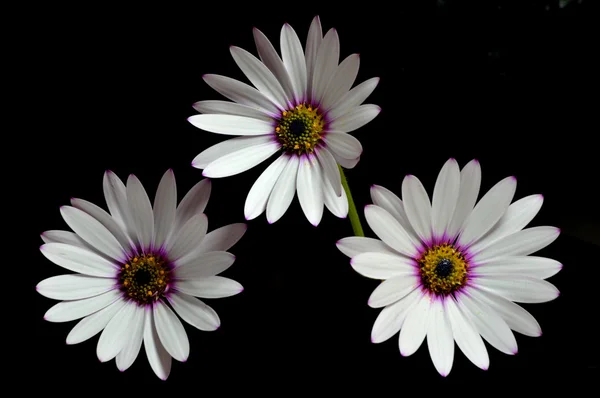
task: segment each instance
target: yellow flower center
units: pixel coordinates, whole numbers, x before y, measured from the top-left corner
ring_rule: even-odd
[[[162,297],[168,285],[169,279],[169,268],[166,261],[162,257],[149,254],[148,255],[136,256],[122,266],[119,275],[119,279],[121,290],[125,292],[126,296],[140,304],[148,304]]]
[[[305,153],[312,153],[319,140],[321,139],[321,133],[324,127],[324,122],[323,117],[317,109],[309,105],[301,104],[290,110],[283,112],[281,117],[275,130],[277,138],[287,152],[300,154]]]
[[[449,244],[443,244],[429,248],[417,261],[419,265],[421,279],[424,287],[430,291],[438,295],[447,295],[457,290],[466,284],[468,277],[468,271],[469,265],[462,253]]]

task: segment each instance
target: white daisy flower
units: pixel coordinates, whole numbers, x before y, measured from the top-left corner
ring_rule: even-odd
[[[374,323],[371,337],[374,344],[385,341],[398,332],[400,353],[404,356],[413,355],[427,336],[427,345],[435,368],[444,377],[451,371],[454,354],[454,342],[475,365],[485,370],[489,367],[489,357],[482,338],[495,348],[507,354],[516,354],[517,342],[511,329],[528,336],[541,336],[541,328],[532,315],[514,302],[539,303],[555,299],[559,294],[557,289],[545,279],[557,273],[563,266],[553,259],[529,256],[555,240],[560,232],[559,228],[543,226],[524,229],[540,210],[543,200],[542,194],[527,196],[511,204],[516,188],[516,178],[505,178],[489,190],[475,206],[480,189],[481,171],[479,163],[474,159],[461,170],[454,159],[450,159],[443,167],[437,179],[431,202],[425,189],[417,177],[407,174],[402,184],[402,200],[390,191],[380,186],[372,186],[371,194],[374,205],[365,206],[365,217],[370,227],[381,240],[364,237],[348,237],[337,242],[338,249],[351,258],[351,266],[365,277],[383,280],[369,298],[368,306],[383,309]]]
[[[61,206],[61,213],[65,221],[74,232],[55,230],[43,232],[41,251],[51,262],[76,273],[51,277],[40,282],[36,288],[39,293],[51,299],[64,300],[50,308],[43,317],[49,322],[66,322],[82,318],[66,337],[67,344],[78,344],[101,332],[97,347],[97,355],[102,363],[116,357],[117,368],[123,372],[132,365],[138,355],[143,341],[150,365],[159,378],[166,380],[170,373],[172,357],[179,361],[187,361],[190,349],[188,338],[181,322],[175,313],[192,326],[205,331],[215,331],[220,325],[219,317],[214,310],[196,297],[209,298],[229,297],[244,290],[238,282],[217,275],[232,266],[235,256],[226,251],[242,237],[246,229],[246,224],[232,224],[207,233],[207,217],[203,213],[210,195],[211,187],[209,179],[202,180],[189,191],[178,206],[174,173],[169,169],[160,181],[153,206],[138,178],[130,174],[126,186],[111,170],[104,174],[104,193],[110,214],[98,206],[81,199],[71,199],[71,206]]]
[[[342,218],[348,214],[348,201],[342,187],[338,165],[350,169],[359,161],[362,150],[360,142],[349,133],[365,125],[378,115],[380,107],[370,104],[361,105],[377,86],[379,78],[372,78],[351,89],[359,70],[359,54],[351,54],[339,64],[340,46],[337,30],[331,29],[323,36],[319,18],[315,17],[310,27],[305,50],[293,28],[286,23],[281,30],[281,57],[264,34],[255,27],[254,36],[259,58],[236,46],[229,48],[234,60],[255,88],[242,82],[223,76],[211,74],[202,77],[214,89],[234,102],[210,100],[197,102],[193,107],[202,114],[193,116],[188,119],[195,127],[214,133],[242,136],[224,141],[205,150],[193,160],[192,165],[203,170],[203,176],[214,178],[230,176],[246,171],[277,153],[282,153],[258,178],[251,189],[245,203],[245,215],[248,220],[256,218],[265,211],[269,224],[277,221],[289,207],[297,190],[299,202],[308,220],[314,225],[318,225],[322,217],[324,204],[335,216]]]

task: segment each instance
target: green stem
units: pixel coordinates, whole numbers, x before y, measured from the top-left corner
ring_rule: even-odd
[[[338,165],[339,170],[340,172],[342,185],[346,193],[348,201],[349,207],[348,217],[349,217],[353,230],[353,231],[356,236],[363,237],[365,236],[363,230],[357,210],[346,178],[342,167]]]

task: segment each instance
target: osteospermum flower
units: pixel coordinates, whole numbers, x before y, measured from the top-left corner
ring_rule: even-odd
[[[542,194],[527,196],[511,204],[516,188],[516,178],[505,178],[489,190],[476,205],[481,179],[480,164],[474,159],[460,171],[456,160],[450,159],[443,167],[437,179],[431,203],[424,187],[415,176],[407,175],[402,184],[402,200],[382,186],[373,186],[371,192],[373,204],[365,207],[365,217],[370,227],[381,240],[363,237],[348,237],[337,242],[338,249],[351,258],[352,267],[363,276],[384,280],[373,292],[369,299],[369,306],[383,309],[374,323],[371,338],[374,343],[383,342],[398,332],[400,353],[404,356],[413,355],[427,336],[427,344],[434,366],[443,377],[451,371],[454,354],[454,342],[475,365],[485,370],[489,365],[489,358],[482,337],[492,346],[507,354],[516,354],[517,342],[511,329],[528,336],[541,336],[541,328],[533,316],[514,302],[537,303],[553,300],[560,294],[553,285],[544,280],[558,272],[563,266],[555,260],[529,255],[552,243],[559,235],[559,228],[543,226],[524,229],[540,210],[543,200]]]
[[[110,170],[104,176],[104,193],[110,214],[98,206],[81,199],[71,199],[71,206],[61,206],[61,213],[65,221],[74,232],[54,230],[43,233],[41,251],[51,262],[76,273],[51,277],[40,282],[36,287],[39,293],[51,299],[64,300],[49,309],[43,318],[51,322],[66,322],[83,318],[67,335],[67,344],[76,344],[91,338],[102,330],[97,347],[97,356],[103,363],[115,357],[118,369],[123,371],[133,364],[143,344],[150,364],[157,376],[166,381],[171,369],[171,356],[179,361],[187,361],[190,349],[188,338],[181,322],[175,313],[192,326],[205,331],[214,331],[220,326],[220,319],[215,311],[196,297],[217,298],[235,295],[244,289],[238,282],[216,275],[232,266],[235,256],[226,251],[240,239],[246,230],[245,224],[232,224],[207,233],[207,217],[203,213],[210,195],[210,180],[202,180],[188,192],[178,206],[174,174],[170,169],[164,175],[159,185],[153,207],[140,181],[134,175],[130,175],[126,185]]]
[[[233,101],[199,101],[193,107],[203,114],[190,117],[189,121],[198,128],[214,133],[242,136],[224,141],[205,150],[193,160],[192,165],[202,170],[205,177],[224,177],[241,173],[264,161],[276,153],[281,154],[257,179],[250,191],[245,204],[245,217],[253,220],[266,210],[267,220],[272,223],[278,220],[288,208],[297,189],[299,202],[308,220],[314,225],[318,225],[322,217],[324,204],[336,217],[346,217],[348,210],[348,201],[342,188],[338,164],[349,169],[355,167],[363,150],[360,142],[348,133],[361,127],[373,119],[381,111],[377,105],[361,105],[377,86],[379,78],[372,78],[351,89],[359,69],[359,54],[350,55],[339,64],[340,46],[337,30],[331,29],[323,36],[319,18],[315,17],[310,27],[305,50],[291,25],[285,24],[281,32],[281,57],[264,34],[255,27],[254,38],[260,59],[243,49],[233,46],[229,49],[237,65],[256,88],[230,78],[213,74],[203,75],[204,79],[212,88]]]

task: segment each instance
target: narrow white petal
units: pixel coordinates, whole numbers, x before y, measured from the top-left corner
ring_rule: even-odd
[[[169,238],[165,244],[165,250],[170,261],[175,261],[184,256],[191,253],[196,250],[205,236],[208,228],[208,220],[206,214],[200,213],[192,217],[179,231],[175,231]]]
[[[337,196],[330,182],[326,178],[323,173],[322,178],[323,196],[325,207],[333,214],[339,218],[346,218],[348,214],[349,205],[348,198],[344,189],[341,189],[341,195]]]
[[[409,356],[416,352],[421,345],[426,335],[430,312],[431,302],[431,298],[427,295],[421,295],[409,311],[400,330],[399,341],[399,348],[402,356]]]
[[[245,202],[244,212],[246,220],[251,220],[257,217],[265,211],[267,207],[267,203],[270,195],[273,190],[276,183],[288,162],[289,157],[288,153],[284,153],[268,166],[254,183],[249,192]]]
[[[156,330],[153,311],[147,311],[145,318],[144,333],[143,338],[145,350],[150,366],[158,377],[162,380],[166,380],[170,373],[172,362],[171,357],[162,344]]]
[[[200,252],[221,251],[227,251],[239,241],[245,233],[247,229],[247,225],[243,223],[236,223],[221,227],[208,233],[202,241],[197,250]]]
[[[473,260],[476,263],[483,263],[499,257],[514,256],[523,256],[531,254],[540,250],[547,246],[557,239],[560,233],[560,229],[554,227],[544,226],[534,227],[522,230],[498,240],[478,253],[475,254]]]
[[[102,362],[106,362],[116,357],[127,342],[127,339],[130,328],[132,326],[137,307],[137,304],[132,301],[126,303],[114,316],[108,323],[100,336],[96,351],[98,359]]]
[[[460,169],[455,159],[449,159],[442,168],[437,178],[432,199],[432,227],[434,240],[443,238],[450,223],[455,210],[460,190]]]
[[[243,149],[256,146],[272,140],[270,135],[260,135],[258,136],[244,136],[228,139],[212,146],[206,149],[194,158],[192,162],[192,166],[199,169],[205,169],[209,164],[222,157]]]
[[[419,179],[412,175],[407,175],[404,179],[402,185],[402,194],[403,202],[407,217],[418,236],[424,243],[429,244],[432,238],[432,230],[431,219],[432,209],[429,197],[423,185]]]
[[[284,91],[281,85],[273,74],[262,62],[249,52],[233,45],[230,49],[231,55],[238,66],[254,86],[282,110],[288,109],[288,100]]]
[[[47,243],[40,247],[42,254],[52,262],[66,269],[79,273],[91,276],[102,277],[114,277],[118,271],[118,267],[108,260],[93,252],[83,248],[62,243]]]
[[[357,76],[360,63],[360,58],[358,54],[352,54],[342,61],[342,62],[337,68],[326,90],[321,102],[323,109],[326,111],[332,108],[351,88]]]
[[[168,353],[175,359],[181,362],[185,362],[189,355],[190,347],[188,338],[182,323],[172,310],[162,301],[158,301],[153,308],[153,312],[156,330],[162,344]]]
[[[481,369],[486,370],[489,368],[489,357],[484,342],[469,318],[463,313],[464,309],[460,308],[453,297],[445,301],[446,310],[450,321],[454,339],[461,350],[470,361]]]
[[[179,316],[189,324],[203,331],[215,331],[220,325],[220,320],[216,312],[212,308],[196,298],[183,293],[175,293],[169,296],[169,301]]]
[[[114,235],[99,221],[91,215],[82,210],[69,206],[62,206],[60,210],[62,216],[65,221],[73,231],[89,244],[102,253],[116,260],[121,260],[126,257],[126,252]]]
[[[379,106],[372,104],[364,104],[366,105],[361,105],[352,111],[345,114],[332,121],[330,124],[330,128],[335,131],[338,131],[348,133],[358,129],[371,121],[381,112],[381,108]]]
[[[284,90],[286,97],[290,99],[294,97],[294,91],[290,77],[280,57],[270,41],[268,39],[259,29],[255,28],[253,30],[253,34],[255,42],[260,59],[275,76]]]
[[[454,342],[452,329],[442,300],[437,299],[431,304],[429,320],[427,331],[427,340],[428,348],[433,363],[439,374],[445,377],[450,373],[453,364],[454,354]]]
[[[370,190],[371,198],[374,204],[386,210],[400,223],[403,228],[414,241],[419,241],[419,238],[414,230],[407,217],[403,202],[391,191],[381,186],[373,185]]]
[[[132,217],[129,210],[129,205],[127,201],[126,190],[125,184],[120,180],[116,174],[111,171],[107,171],[104,175],[103,184],[103,189],[106,202],[110,213],[115,220],[127,234],[132,241],[136,241],[137,239],[135,228]]]
[[[281,144],[273,139],[269,136],[264,136],[266,142],[250,147],[241,149],[223,156],[208,164],[204,169],[203,176],[213,178],[225,177],[238,174],[248,170],[264,161],[281,149]]]
[[[227,135],[253,136],[271,134],[274,132],[274,122],[243,116],[219,114],[201,114],[188,117],[189,122],[196,127],[209,132]]]
[[[415,290],[420,283],[420,279],[413,273],[407,273],[405,272],[383,281],[372,293],[368,301],[368,305],[373,308],[380,308],[391,304],[401,299],[414,290]]]
[[[520,275],[542,279],[546,279],[554,275],[562,269],[562,264],[555,260],[543,257],[529,256],[512,256],[510,257],[501,257],[494,259],[482,264],[478,264],[472,268],[472,272],[476,275],[488,275],[499,274],[514,275],[516,279]]]
[[[299,162],[299,157],[295,155],[287,156],[287,163],[281,172],[269,196],[266,208],[266,216],[269,223],[273,223],[280,219],[289,207],[296,191],[296,184]]]
[[[131,174],[127,181],[127,198],[131,214],[136,228],[139,245],[143,251],[149,250],[152,246],[154,234],[154,217],[151,202],[143,186],[139,180],[135,175]]]
[[[407,274],[415,273],[417,264],[414,260],[398,254],[390,254],[378,252],[365,252],[355,255],[351,260],[351,265],[354,270],[360,274],[368,278],[379,279],[383,280]]]
[[[368,98],[377,86],[381,78],[375,77],[363,82],[350,90],[337,101],[330,109],[327,113],[328,120],[334,120],[346,114],[360,105]]]
[[[202,101],[199,101],[193,104],[193,108],[200,113],[205,114],[221,114],[241,116],[267,121],[271,121],[272,119],[268,114],[263,111],[249,106],[227,101],[215,100],[206,100]]]
[[[83,240],[83,239],[76,234],[70,231],[54,230],[50,230],[42,233],[41,236],[42,240],[46,243],[61,243],[77,247],[91,251],[99,255],[104,257],[104,254],[103,254]]]
[[[173,171],[170,168],[162,177],[155,196],[153,208],[154,220],[154,249],[160,249],[169,235],[175,219],[177,203],[177,192],[176,183]]]
[[[328,84],[334,73],[338,65],[340,52],[340,46],[338,32],[334,29],[330,29],[325,35],[318,50],[312,77],[312,94],[311,92],[312,101],[318,103],[320,102],[324,94]]]
[[[48,278],[42,281],[36,286],[36,290],[45,297],[58,300],[74,300],[86,298],[98,295],[114,288],[116,284],[115,280],[111,278],[101,278],[93,277],[77,274],[68,274]]]
[[[371,252],[381,253],[386,254],[397,255],[399,254],[386,244],[380,240],[372,238],[352,236],[338,240],[336,244],[337,248],[345,255],[352,258],[362,253]]]
[[[87,340],[94,336],[105,328],[108,323],[114,316],[125,304],[125,300],[118,300],[100,310],[80,320],[70,332],[66,339],[66,343],[70,345],[77,344]]]
[[[328,149],[332,151],[334,154],[346,159],[354,159],[360,156],[363,150],[360,141],[351,135],[340,132],[329,132],[323,137]]]
[[[480,188],[481,178],[481,168],[479,162],[476,160],[472,160],[461,170],[460,179],[460,188],[459,197],[447,233],[448,237],[455,237],[462,229],[464,222],[473,209],[477,200]]]
[[[312,84],[314,77],[314,71],[319,48],[323,38],[322,29],[319,17],[317,15],[312,22],[309,29],[306,43],[305,56],[307,68],[307,94],[311,97],[307,99],[312,101]]]
[[[176,268],[174,272],[175,279],[179,280],[190,279],[212,276],[216,275],[224,271],[232,265],[235,260],[235,256],[230,253],[222,251],[195,254],[193,253],[180,259],[176,263]]]
[[[389,246],[400,253],[412,258],[419,254],[420,247],[416,247],[416,243],[412,241],[410,237],[404,229],[392,215],[382,208],[374,205],[366,205],[364,211],[366,220],[369,226],[378,237]]]
[[[178,280],[174,286],[175,289],[181,292],[192,296],[204,298],[222,298],[236,295],[242,292],[243,288],[241,284],[231,279],[219,276],[211,276],[194,279]]]
[[[399,332],[405,320],[407,315],[417,301],[423,295],[417,288],[402,299],[384,308],[377,317],[374,323],[371,334],[371,341],[374,343],[380,343],[385,341],[394,335]]]
[[[260,110],[273,117],[279,115],[280,111],[275,104],[257,89],[247,84],[231,78],[224,76],[212,74],[207,74],[202,77],[206,83],[215,90],[227,98],[238,103]]]
[[[126,342],[121,350],[116,357],[116,364],[118,369],[122,372],[128,369],[134,362],[140,351],[143,339],[144,331],[146,310],[145,307],[140,306],[136,306],[135,311],[130,320],[127,332],[128,336]]]
[[[499,274],[495,275],[484,275],[477,277],[475,282],[476,286],[491,293],[499,295],[509,300],[524,303],[541,303],[553,300],[558,297],[560,293],[556,287],[547,281],[535,278],[519,275],[506,275]]]
[[[502,317],[511,329],[527,336],[536,337],[541,336],[542,332],[539,324],[531,314],[519,305],[505,298],[478,288],[473,288],[469,290],[469,294],[478,300],[485,303],[493,310]]]
[[[331,153],[325,148],[319,148],[315,153],[320,164],[323,170],[326,182],[330,183],[335,192],[336,196],[341,196],[342,192],[341,178],[339,169],[336,161]]]
[[[324,204],[322,185],[322,171],[317,159],[313,154],[301,156],[298,168],[297,181],[297,186],[298,198],[302,209],[305,215],[311,224],[316,226],[320,223],[323,214]]]
[[[530,195],[519,200],[511,204],[500,219],[488,233],[470,247],[471,252],[478,252],[498,240],[504,237],[521,230],[528,225],[531,220],[537,215],[543,203],[543,195]]]
[[[189,219],[196,215],[204,212],[211,194],[211,181],[208,179],[203,179],[191,188],[179,204],[176,211],[175,221],[172,229],[172,233],[176,233],[187,223]]]
[[[303,103],[306,97],[307,75],[306,60],[300,40],[294,30],[289,24],[285,24],[282,29],[280,37],[281,49],[283,62],[290,76],[294,90],[294,97],[297,103]]]
[[[85,299],[69,301],[63,301],[54,305],[45,313],[44,318],[46,321],[58,323],[72,321],[89,315],[106,307],[121,298],[122,294],[118,289],[114,289],[105,293]]]

